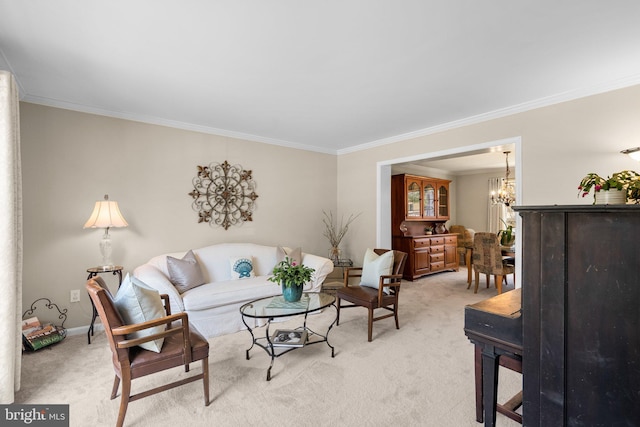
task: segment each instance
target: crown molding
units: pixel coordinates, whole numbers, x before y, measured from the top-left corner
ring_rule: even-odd
[[[284,147],[335,155],[337,154],[336,149],[331,149],[288,141],[265,137],[217,128],[193,124],[184,122],[161,118],[126,112],[113,111],[85,105],[61,101],[49,98],[33,96],[27,94],[22,97],[23,101],[41,105],[85,113],[162,126],[208,134],[280,146]]]
[[[508,116],[556,104],[616,90],[640,84],[640,75],[633,75],[627,77],[608,82],[600,85],[577,89],[504,108],[458,120],[415,131],[402,134],[343,149],[337,150],[338,155],[346,154],[365,150],[432,134]]]

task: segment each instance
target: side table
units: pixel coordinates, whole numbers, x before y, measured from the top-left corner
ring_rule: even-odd
[[[340,260],[333,261],[334,267],[340,267],[342,271],[342,274],[339,281],[335,280],[328,281],[322,284],[322,291],[330,294],[335,296],[336,291],[344,286],[344,279],[345,268],[353,267],[353,261],[350,259],[338,259]]]
[[[123,266],[100,266],[98,267],[87,268],[87,272],[89,273],[87,279],[88,280],[99,274],[106,273],[111,273],[118,276],[118,287],[120,287],[122,280],[122,274]],[[98,315],[96,308],[92,300],[90,299],[92,307],[92,318],[87,335],[88,343],[89,345],[91,342],[91,338],[94,334],[94,324],[96,319]]]

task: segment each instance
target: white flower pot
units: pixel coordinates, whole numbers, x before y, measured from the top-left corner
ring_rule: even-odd
[[[608,204],[612,205],[617,204],[626,204],[626,191],[615,189],[617,190],[604,190],[595,192],[595,205],[601,205]]]

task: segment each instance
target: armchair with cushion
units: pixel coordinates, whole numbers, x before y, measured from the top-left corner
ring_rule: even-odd
[[[401,251],[382,249],[368,249],[364,262],[363,267],[354,267],[346,268],[344,274],[344,286],[336,292],[337,306],[337,315],[336,324],[339,325],[341,308],[358,307],[364,307],[368,309],[368,341],[372,342],[372,326],[374,321],[391,317],[395,318],[396,329],[399,329],[398,312],[398,300],[403,270],[408,255]],[[391,312],[374,318],[375,309],[383,309]],[[350,279],[360,278],[360,284],[353,284]],[[342,305],[342,301],[346,301],[351,304]]]
[[[473,256],[473,268],[475,272],[475,288],[474,293],[477,293],[479,281],[479,273],[486,274],[486,279],[487,287],[489,287],[490,275],[495,276],[495,284],[498,294],[502,294],[502,282],[504,277],[508,274],[515,274],[515,265],[504,263],[500,243],[498,237],[495,233],[485,232],[477,232],[474,237]],[[469,283],[468,288],[472,285]]]
[[[465,257],[466,253],[467,247],[473,245],[474,241],[475,230],[466,227],[462,225],[452,225],[449,230],[451,234],[458,234],[457,245],[458,259],[465,260],[465,264],[467,262]]]
[[[198,332],[190,328],[187,313],[170,314],[169,298],[165,295],[161,296],[154,290],[139,287],[138,294],[156,292],[155,297],[163,300],[167,315],[138,323],[127,324],[117,307],[111,294],[100,277],[94,277],[86,282],[86,288],[98,312],[109,342],[115,373],[111,399],[116,398],[120,382],[122,382],[121,399],[117,423],[118,427],[123,425],[128,403],[144,397],[198,380],[203,380],[205,406],[209,406],[209,383],[208,362],[209,344]],[[190,362],[202,361],[202,372],[182,379],[131,395],[131,380],[179,366],[183,366],[188,373]],[[135,299],[136,295],[126,295],[130,299]],[[141,344],[150,349],[142,349]],[[143,304],[135,303],[138,308]]]

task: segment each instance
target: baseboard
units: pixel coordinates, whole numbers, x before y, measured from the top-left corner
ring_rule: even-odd
[[[89,327],[89,325],[84,326],[66,329],[67,333],[67,336],[84,335],[86,335],[88,331]],[[98,323],[94,324],[94,333],[104,331],[103,325]]]

